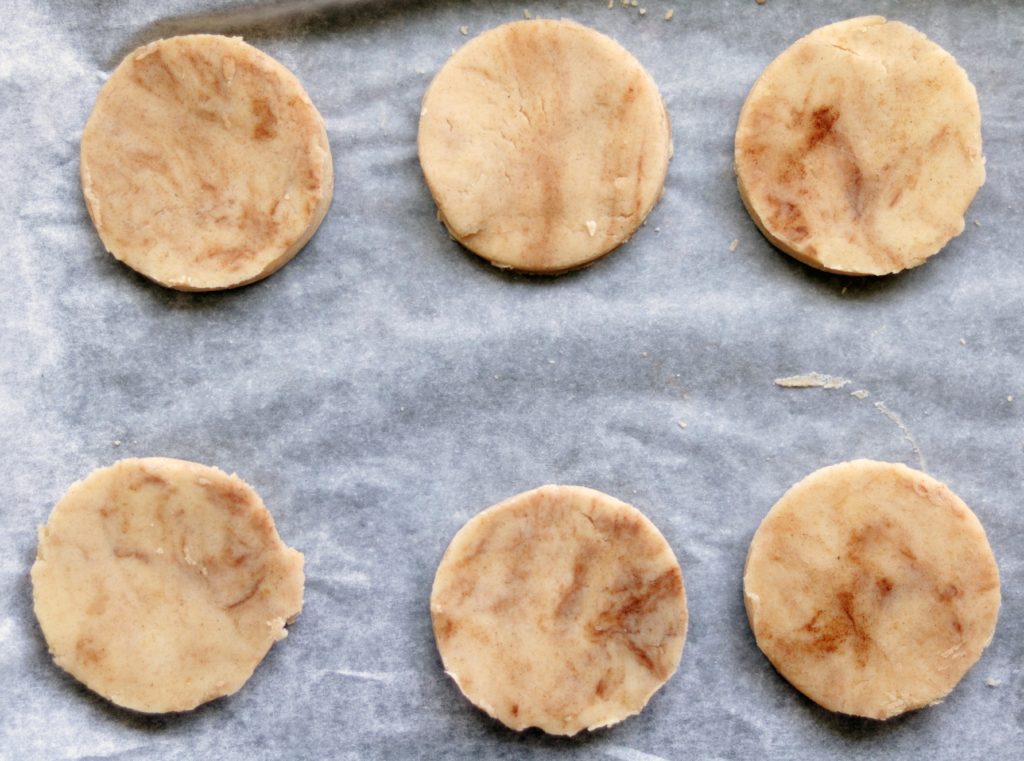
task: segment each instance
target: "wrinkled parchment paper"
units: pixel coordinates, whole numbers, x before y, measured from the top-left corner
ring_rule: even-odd
[[[7,274],[0,286],[0,443],[4,464],[0,488],[0,753],[2,759],[401,758],[818,759],[1017,759],[1024,737],[1024,511],[1022,505],[1024,358],[1021,190],[1024,185],[1024,4],[1013,2],[643,1],[633,9],[596,0],[556,2],[375,2],[328,4],[221,6],[199,0],[109,3],[6,0],[0,34],[0,221]],[[261,493],[286,541],[306,553],[306,608],[241,692],[184,715],[147,717],[117,709],[53,666],[32,612],[29,576],[39,526],[70,483],[124,456],[183,457],[237,472]],[[105,254],[87,216],[77,181],[80,130],[105,78],[128,49],[160,36],[198,30],[242,35],[295,71],[326,119],[337,176],[334,204],[318,234],[293,262],[264,282],[230,293],[185,295],[154,286]],[[757,650],[742,608],[741,573],[748,542],[763,515],[791,484],[822,465],[857,457],[906,462],[948,483],[981,517],[1001,567],[1004,602],[994,641],[976,666],[944,703],[883,724],[828,714],[792,689]],[[741,207],[732,173],[732,136],[740,104],[762,68],[797,37],[827,22],[874,12],[912,23],[957,56],[981,95],[988,174],[962,235],[923,267],[891,278],[856,280],[815,272],[772,249]],[[611,35],[639,58],[660,86],[673,122],[675,150],[664,197],[633,241],[588,269],[553,280],[498,272],[453,243],[438,222],[415,156],[419,99],[453,48],[492,25],[523,17],[524,8],[535,17],[569,17]],[[681,668],[641,714],[614,728],[571,740],[509,732],[470,705],[443,673],[430,630],[428,600],[433,574],[448,540],[470,515],[501,499],[546,482],[586,484],[633,503],[657,524],[681,558],[692,620]],[[773,381],[811,373],[850,381],[839,387],[783,387]]]

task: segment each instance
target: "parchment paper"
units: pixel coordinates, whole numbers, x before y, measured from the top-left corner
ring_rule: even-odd
[[[232,16],[188,17],[225,7],[196,0],[115,3],[5,0],[0,28],[0,219],[6,275],[0,287],[0,600],[0,757],[7,759],[495,758],[726,759],[1019,759],[1024,736],[1024,559],[1022,507],[1024,355],[1021,205],[1024,5],[1016,2],[642,1],[646,13],[597,0],[554,2],[370,2],[300,17],[270,12],[233,26]],[[286,541],[306,553],[306,610],[241,691],[188,714],[149,718],[121,710],[83,688],[52,663],[33,615],[29,577],[38,527],[70,483],[124,456],[178,456],[237,472],[261,493]],[[78,142],[102,81],[127,49],[166,33],[208,30],[242,35],[295,71],[326,119],[337,177],[334,207],[308,247],[279,273],[253,286],[221,294],[180,294],[151,284],[106,254],[87,217],[78,184]],[[944,480],[976,511],[987,530],[1003,575],[1003,607],[995,638],[975,668],[942,704],[882,724],[828,714],[792,689],[757,650],[742,608],[741,577],[746,548],[762,516],[790,485],[821,466],[856,457],[906,462]],[[760,70],[796,38],[827,22],[875,12],[913,24],[957,56],[980,92],[989,178],[970,210],[966,232],[924,266],[894,277],[858,280],[818,273],[777,252],[760,236],[741,205],[732,174],[732,138],[739,107]],[[421,176],[415,144],[420,99],[433,74],[468,37],[524,13],[568,17],[614,36],[647,67],[662,90],[673,123],[675,150],[664,197],[633,241],[587,270],[549,280],[495,270],[448,239]],[[641,714],[612,729],[569,740],[509,732],[465,701],[442,671],[430,629],[428,598],[434,571],[451,536],[471,515],[500,499],[547,482],[585,484],[631,502],[653,519],[681,558],[692,621],[681,668]],[[852,381],[842,389],[780,389],[772,380],[815,370]]]

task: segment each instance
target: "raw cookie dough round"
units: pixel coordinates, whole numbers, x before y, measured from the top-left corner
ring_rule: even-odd
[[[440,217],[456,240],[496,266],[529,272],[553,274],[585,266],[623,243],[642,224],[661,195],[672,150],[669,119],[656,85],[637,60],[614,40],[571,21],[535,20],[505,24],[476,37],[454,54],[437,75],[424,96],[419,128],[419,155],[426,181],[438,206]]]
[[[573,486],[544,486],[508,499],[478,514],[455,535],[438,568],[431,596],[431,613],[436,640],[446,671],[472,703],[514,730],[537,727],[551,734],[564,735],[611,725],[638,712],[676,670],[683,650],[687,624],[686,600],[681,570],[669,545],[654,525],[635,508],[595,490]]]
[[[865,16],[822,27],[793,44],[767,67],[751,90],[741,112],[735,139],[735,163],[741,197],[755,223],[776,247],[814,268],[849,275],[885,275],[920,265],[964,229],[964,214],[985,178],[977,94],[965,73],[950,54],[908,25]]]
[[[768,513],[751,542],[744,577],[745,606],[758,645],[774,666],[797,689],[828,710],[882,720],[936,702],[952,690],[992,639],[1000,603],[999,572],[982,526],[968,507],[942,483],[905,465],[859,460],[822,468],[792,487]]]
[[[318,228],[329,206],[333,190],[332,159],[323,120],[298,80],[283,65],[240,39],[211,35],[190,35],[156,41],[129,54],[104,84],[83,134],[81,144],[81,181],[88,210],[105,247],[118,259],[157,283],[180,290],[195,291],[224,289],[248,284],[272,274],[294,257]]]
[[[207,466],[165,458],[127,459],[95,471],[69,489],[40,530],[37,557],[31,571],[35,612],[55,662],[91,689],[120,706],[148,713],[183,711],[238,690],[301,610],[304,583],[302,554],[282,544],[270,515],[257,494],[238,477]]]

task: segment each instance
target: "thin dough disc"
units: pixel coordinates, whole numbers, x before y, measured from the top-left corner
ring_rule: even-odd
[[[927,475],[902,465],[859,460],[822,468],[792,487],[765,517],[750,546],[744,578],[745,607],[758,644],[777,670],[796,688],[828,710],[882,720],[933,703],[949,693],[978,658],[993,635],[1000,603],[998,570],[982,526],[968,507],[944,485]]]
[[[207,466],[166,458],[127,459],[95,471],[69,489],[40,531],[37,558],[31,572],[35,611],[55,663],[94,691],[121,706],[148,713],[188,710],[213,699],[234,693],[245,683],[274,642],[286,636],[285,625],[299,616],[303,594],[303,555],[281,543],[271,516],[256,493],[238,477]]]
[[[445,669],[472,703],[514,730],[537,727],[551,734],[566,735],[610,725],[638,712],[675,671],[681,657],[687,626],[686,600],[681,571],[672,550],[655,526],[634,508],[597,491],[575,486],[545,486],[519,495],[487,509],[468,522],[454,537],[437,570],[431,598],[432,625]]]
[[[619,246],[642,224],[661,195],[672,150],[669,120],[655,82],[632,55],[612,39],[570,21],[537,20],[510,23],[485,32],[455,53],[434,79],[424,98],[419,129],[419,155],[425,178],[451,236],[494,265],[530,272],[553,274],[584,266]]]
[[[736,133],[735,158],[740,194],[754,221],[772,243],[798,260],[821,270],[852,275],[885,275],[920,265],[964,229],[964,214],[985,178],[978,100],[974,87],[952,56],[910,26],[876,17],[862,17],[822,27],[796,42],[769,65],[752,89],[742,109]]]
[[[105,247],[121,261],[157,283],[181,290],[216,290],[245,285],[272,274],[295,256],[318,228],[331,202],[334,172],[323,120],[297,79],[280,63],[239,39],[212,35],[191,35],[157,41],[128,54],[102,88],[81,140],[81,180],[88,210]]]

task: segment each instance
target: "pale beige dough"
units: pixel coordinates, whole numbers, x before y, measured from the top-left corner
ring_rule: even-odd
[[[571,21],[535,20],[507,24],[485,32],[457,51],[436,76],[423,99],[419,130],[419,154],[423,172],[443,222],[456,240],[494,265],[528,272],[554,274],[584,266],[619,246],[642,224],[661,195],[672,150],[670,123],[656,84],[636,59],[613,39]]]
[[[735,162],[740,194],[753,220],[772,243],[791,256],[821,270],[852,275],[885,275],[920,265],[963,231],[965,212],[985,178],[978,99],[974,87],[953,57],[912,27],[878,17],[862,17],[821,27],[792,45],[767,67],[751,90],[741,112],[735,138]]]
[[[610,725],[638,712],[678,668],[687,629],[687,608],[681,570],[669,545],[654,525],[636,509],[596,490],[573,486],[544,486],[503,501],[472,518],[454,537],[437,570],[431,597],[432,626],[445,668],[471,702],[512,729],[535,727],[562,736]]]
[[[292,259],[318,228],[328,209],[333,191],[332,160],[323,120],[298,80],[280,63],[238,38],[209,35],[190,35],[157,41],[131,52],[105,82],[83,133],[81,144],[81,181],[88,210],[105,247],[120,261],[164,286],[191,291],[224,289],[244,285],[268,276]]]
[[[280,541],[271,516],[256,493],[238,477],[207,466],[165,458],[126,459],[96,471],[70,488],[39,532],[38,555],[31,572],[35,612],[55,662],[89,688],[120,706],[148,713],[183,711],[239,690],[275,642],[286,635],[285,625],[297,618],[303,603],[303,556]]]
[[[943,484],[923,473],[898,464],[859,460],[822,468],[792,487],[769,512],[753,537],[743,578],[746,610],[759,647],[777,669],[794,687],[828,710],[882,720],[936,702],[952,690],[992,639],[1000,604],[1000,584],[996,563],[982,526],[969,508]]]

